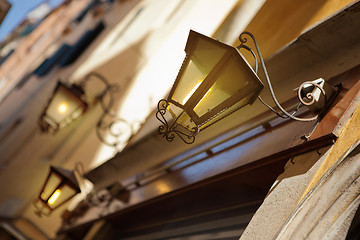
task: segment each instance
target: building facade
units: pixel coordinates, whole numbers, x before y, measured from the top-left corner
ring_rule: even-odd
[[[0,194],[0,213],[3,235],[23,239],[321,239],[356,239],[358,226],[358,187],[359,85],[359,2],[334,0],[290,2],[284,0],[244,1],[167,1],[159,0],[85,1],[67,1],[49,13],[31,33],[13,40],[16,44],[13,53],[0,65],[0,180],[5,184]],[[321,78],[337,92],[329,102],[329,108],[317,120],[304,122],[279,117],[257,100],[200,132],[193,144],[186,144],[177,137],[170,143],[158,133],[159,121],[155,118],[159,100],[165,98],[174,82],[185,57],[184,49],[190,29],[233,46],[238,46],[240,32],[249,31],[256,37],[276,95],[280,103],[289,111],[296,108],[298,100],[294,91],[304,82]],[[42,131],[39,120],[54,94],[54,90],[59,81],[69,86],[78,85],[83,87],[87,104],[87,111],[72,122],[52,133]],[[33,203],[45,181],[50,165],[75,170],[82,192],[47,216],[35,215]],[[260,68],[258,75],[265,85],[260,97],[276,109],[265,79],[264,70]],[[119,136],[110,133],[98,134],[106,124],[105,131],[116,127],[127,134]],[[301,107],[296,116],[303,118],[315,115],[307,107]],[[90,73],[95,73],[105,79],[107,84],[88,77]],[[241,51],[252,67],[256,65],[250,53]],[[126,129],[120,128],[118,122],[125,123]]]

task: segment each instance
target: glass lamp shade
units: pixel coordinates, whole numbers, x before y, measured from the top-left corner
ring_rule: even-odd
[[[191,30],[187,42],[185,50],[186,56],[173,86],[167,99],[168,104],[167,109],[176,121],[176,125],[180,125],[190,131],[195,132],[194,129],[199,131],[216,121],[248,104],[252,104],[264,87],[261,81],[247,62],[236,48],[203,35]]]
[[[40,122],[41,130],[45,132],[56,132],[60,128],[64,127],[77,118],[87,109],[87,103],[82,100],[82,97],[84,94],[83,90],[76,86],[69,87],[65,85],[59,82],[42,116],[41,117]]]
[[[40,193],[38,197],[34,202],[35,206],[40,213],[44,215],[50,214],[53,210],[57,208],[69,200],[78,193],[80,192],[80,189],[73,171],[51,166],[49,174]]]

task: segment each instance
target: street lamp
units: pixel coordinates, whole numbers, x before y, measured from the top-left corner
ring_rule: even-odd
[[[181,138],[185,143],[190,144],[194,142],[196,134],[213,124],[245,106],[254,102],[257,98],[280,117],[289,118],[300,121],[312,121],[317,119],[317,117],[307,118],[299,118],[288,112],[280,105],[275,95],[262,57],[255,38],[251,33],[247,32],[242,33],[239,38],[241,43],[238,47],[234,47],[213,39],[191,30],[185,48],[186,56],[174,83],[167,98],[159,101],[156,117],[163,124],[158,128],[158,132],[168,141],[173,141],[176,135]],[[320,85],[318,82],[307,82],[300,87],[298,95],[301,104],[306,105],[310,105],[319,101],[324,95],[326,104],[334,91],[330,88],[326,94],[322,85],[327,84],[323,81]],[[264,86],[257,74],[258,66],[257,55],[258,55],[273,99],[277,107],[280,109],[281,113],[276,112],[273,108],[262,100],[259,95]],[[255,59],[255,69],[252,68],[241,54],[239,49],[244,49],[250,52]],[[256,46],[257,54],[247,45],[247,40],[245,35],[251,37]]]
[[[117,88],[117,85],[111,84],[99,73],[92,72],[85,76],[79,85],[74,84],[69,86],[59,82],[54,91],[53,95],[40,118],[39,124],[41,132],[50,133],[55,133],[59,130],[75,120],[85,112],[89,105],[86,100],[85,88],[85,84],[92,79],[100,80],[105,86],[99,95],[100,104],[102,108],[103,112],[98,121],[96,127],[96,132],[100,141],[107,145],[114,147],[128,139],[132,133],[132,128],[130,124],[123,119],[117,117],[111,110],[114,104],[114,92]]]
[[[49,173],[37,199],[33,203],[36,209],[36,213],[40,216],[44,215],[48,216],[51,212],[59,207],[65,203],[69,200],[74,196],[80,192],[80,189],[74,173],[73,171],[64,169],[57,167],[51,166]]]
[[[86,111],[88,105],[83,98],[84,94],[84,90],[78,87],[79,86],[74,85],[70,87],[60,82],[56,85],[53,95],[40,118],[40,127],[41,131],[55,133],[60,129],[64,127],[79,117],[82,113]]]

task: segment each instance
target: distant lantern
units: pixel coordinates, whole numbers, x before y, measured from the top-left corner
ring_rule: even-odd
[[[58,82],[52,97],[49,102],[44,111],[40,119],[40,127],[43,132],[55,132],[59,129],[64,127],[73,121],[81,115],[87,108],[87,103],[83,100],[84,92],[81,88],[74,85],[69,87],[62,83]]]
[[[51,166],[50,171],[41,191],[38,197],[34,202],[34,205],[36,209],[36,213],[40,215],[48,215],[54,210],[62,205],[73,197],[80,192],[80,189],[74,173],[73,171]]]
[[[91,104],[99,103],[103,111],[96,125],[96,132],[97,136],[102,143],[115,148],[120,144],[126,144],[132,134],[132,126],[124,119],[118,116],[112,109],[116,103],[115,98],[116,94],[120,89],[117,84],[111,84],[102,74],[95,72],[91,72],[86,75],[82,81],[68,86],[60,82],[59,82],[55,89],[51,98],[47,104],[39,119],[39,125],[41,132],[48,133],[55,133],[60,129],[66,126],[81,116],[88,109],[88,103]],[[86,95],[85,90],[86,84],[91,80],[98,81],[103,84],[103,88],[98,88],[99,92],[96,98],[89,99]]]
[[[158,105],[157,117],[164,125],[159,127],[159,133],[164,135],[168,141],[172,141],[176,133],[187,143],[192,143],[196,134],[207,126],[248,104],[252,104],[264,87],[257,75],[242,56],[237,48],[233,47],[198,33],[194,31],[190,31],[185,50],[186,54],[184,61],[169,95],[166,100],[161,100]],[[172,120],[168,121],[165,116],[166,112],[171,113]]]

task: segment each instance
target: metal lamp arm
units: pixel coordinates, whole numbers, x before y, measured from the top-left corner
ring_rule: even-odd
[[[85,88],[85,84],[92,78],[90,77],[94,77],[99,80],[105,85],[105,89],[99,95],[100,100],[103,110],[106,114],[113,115],[109,110],[110,110],[114,102],[114,98],[111,91],[118,88],[118,86],[114,84],[112,85],[108,82],[106,78],[100,74],[95,72],[90,72],[92,73],[87,74],[81,84],[84,90]],[[109,93],[110,99],[109,103],[107,104],[105,104],[104,100],[104,96],[108,93]]]
[[[110,111],[114,104],[114,100],[113,91],[117,89],[119,85],[110,84],[106,78],[100,74],[95,72],[92,72],[86,75],[82,83],[82,86],[89,81],[92,76],[104,83],[105,88],[99,96],[100,102],[101,108],[102,106],[103,113],[100,117],[97,123],[96,129],[96,133],[99,139],[105,144],[112,147],[118,147],[116,146],[124,141],[121,137],[126,134],[126,131],[122,131],[125,129],[129,129],[129,134],[131,136],[133,132],[132,126],[125,120],[121,118],[117,117],[117,115]],[[109,141],[104,135],[108,133],[114,141]],[[105,119],[108,115],[112,120],[108,122]],[[108,93],[109,98],[108,102],[105,101],[105,97]]]
[[[244,48],[250,51],[255,58],[256,64],[256,71],[257,73],[258,66],[257,59],[253,51],[248,46],[244,45],[247,41],[247,38],[243,35],[247,35],[251,37],[255,45],[257,53],[259,57],[261,65],[263,69],[266,80],[268,84],[271,95],[273,100],[276,105],[280,110],[286,117],[284,118],[290,118],[294,120],[306,122],[315,120],[319,117],[317,116],[309,118],[302,118],[296,117],[291,114],[284,109],[279,102],[276,97],[266,68],[265,64],[258,45],[256,40],[253,34],[249,32],[245,31],[245,32],[241,33],[239,37],[239,39],[241,43],[238,47],[239,48]],[[278,116],[283,117],[267,104],[261,99],[259,100],[263,103],[278,115]],[[326,95],[325,94],[324,90],[319,86],[320,85],[314,84],[314,86],[320,89],[324,95]],[[300,101],[303,103],[302,99]],[[299,89],[300,93],[301,89]],[[309,96],[307,97],[311,97],[313,96]]]

